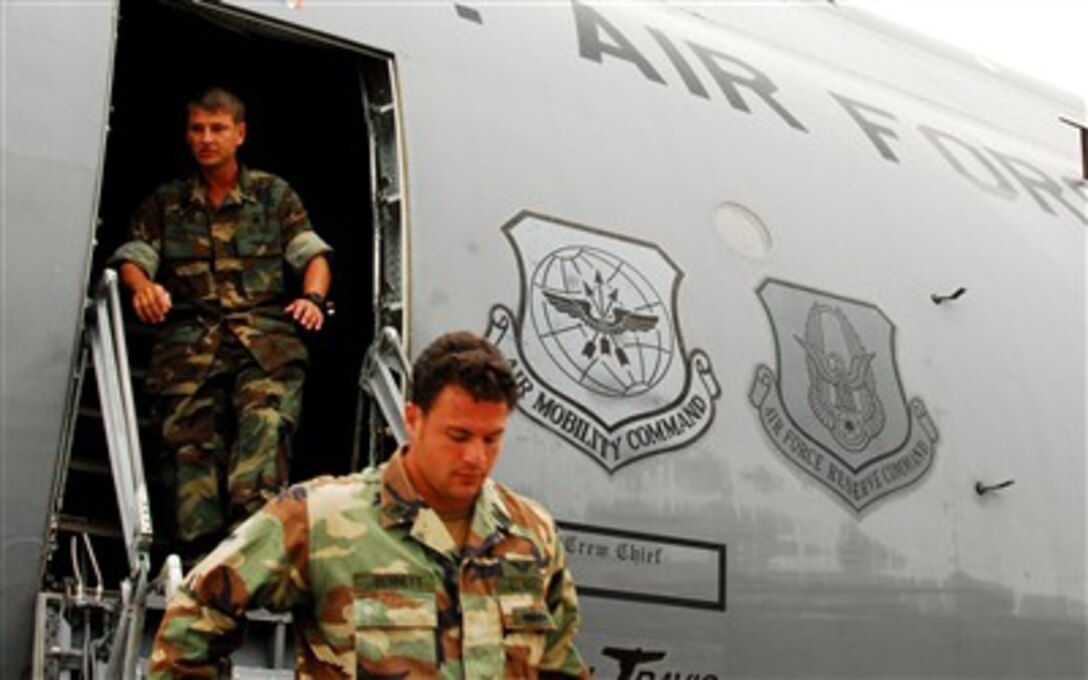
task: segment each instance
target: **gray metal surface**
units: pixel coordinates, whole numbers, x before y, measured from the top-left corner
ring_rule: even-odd
[[[561,522],[587,615],[580,646],[604,678],[626,668],[630,677],[1082,677],[1085,658],[1084,184],[1074,184],[1076,133],[1054,123],[1058,115],[1083,118],[1083,105],[978,69],[836,9],[725,7],[708,20],[646,4],[510,3],[300,5],[262,1],[226,4],[394,55],[405,172],[386,184],[391,223],[412,225],[383,242],[411,254],[392,288],[414,347],[450,328],[493,326],[513,353],[529,410],[512,420],[499,477],[546,504]],[[77,4],[60,11],[5,6],[5,70],[3,335],[4,677],[16,676],[24,654],[64,399],[79,320],[109,67],[109,8]],[[841,444],[812,409],[818,380],[800,352],[872,359],[866,395],[879,397],[884,416],[866,418],[872,442]],[[654,343],[624,345],[632,357],[674,362],[606,389],[603,374],[590,388],[579,351],[618,360],[619,318],[611,307],[638,314],[657,334]],[[761,305],[758,290],[776,280],[803,296],[804,306]],[[932,295],[966,286],[965,298],[937,307]],[[602,308],[577,314],[588,289]],[[591,341],[566,342],[565,332],[586,332]],[[523,222],[533,239],[509,235]]]
[[[1057,118],[1083,116],[1083,103],[971,65],[970,60],[832,5],[720,3],[708,20],[650,3],[472,3],[403,7],[364,2],[334,7],[231,0],[230,4],[395,54],[402,107],[407,175],[409,346],[418,347],[449,328],[489,328],[515,360],[526,396],[506,435],[498,478],[544,503],[564,525],[575,577],[588,590],[581,647],[605,677],[836,677],[1081,677],[1085,675],[1084,354],[1084,186],[1068,183],[1080,167],[1076,134]],[[884,416],[863,418],[871,439],[843,447],[816,414],[821,381],[879,397]],[[819,354],[875,362],[856,381],[808,370],[799,338]],[[806,290],[806,306],[785,314],[764,310],[757,291],[770,279]],[[613,307],[639,314],[643,330],[621,335]],[[1016,485],[980,497],[974,487],[1012,478]],[[968,289],[955,303],[936,306],[931,294]],[[608,354],[616,386],[590,361]],[[671,358],[667,371],[641,373],[641,366]],[[793,353],[780,363],[776,337]],[[629,366],[613,351],[623,341]]]
[[[64,3],[4,3],[2,9],[3,74],[2,137],[0,276],[0,481],[2,561],[0,568],[0,600],[3,604],[0,637],[0,678],[18,678],[29,666],[30,644],[52,485],[81,320],[94,224],[107,112],[115,7],[110,1]]]

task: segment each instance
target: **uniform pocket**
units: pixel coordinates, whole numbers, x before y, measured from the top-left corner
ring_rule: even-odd
[[[281,241],[282,228],[277,220],[271,219],[266,220],[260,213],[259,209],[253,206],[246,206],[244,214],[237,224],[235,234],[235,241],[237,252],[240,257],[278,257],[283,255],[283,245]]]
[[[360,671],[373,675],[390,675],[435,672],[437,663],[438,627],[437,601],[433,579],[430,575],[382,574],[363,574],[356,577],[353,607],[356,639],[356,650]]]
[[[196,219],[187,218],[183,215],[167,222],[163,236],[163,256],[168,259],[185,260],[210,258],[212,254],[211,234],[208,224]]]
[[[542,602],[526,606],[520,598],[499,595],[503,624],[503,649],[505,660],[505,673],[507,677],[529,678],[536,677],[546,646],[548,633],[555,630],[556,626],[552,617]]]
[[[284,291],[282,228],[278,220],[265,215],[262,207],[246,203],[242,209],[243,213],[237,221],[234,236],[234,245],[236,253],[243,262],[243,285],[248,295],[278,294]]]
[[[545,596],[545,580],[534,560],[509,560],[502,563],[502,571],[497,583],[499,603],[503,629],[503,645],[506,662],[506,675],[516,677],[535,677],[544,652],[548,633],[556,629],[556,624],[547,607]]]

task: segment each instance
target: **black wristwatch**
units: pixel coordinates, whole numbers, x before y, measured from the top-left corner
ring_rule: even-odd
[[[332,309],[332,305],[327,300],[325,296],[316,292],[307,292],[302,297],[314,303],[322,312],[324,314],[328,315]]]

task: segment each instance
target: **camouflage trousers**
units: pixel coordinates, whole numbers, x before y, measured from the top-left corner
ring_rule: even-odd
[[[208,374],[195,393],[188,395],[161,395],[155,403],[160,427],[163,474],[173,495],[175,548],[188,567],[210,550],[234,527],[274,496],[287,484],[291,439],[299,419],[305,370],[301,363],[290,363],[271,372],[263,370],[245,347],[227,333],[220,346]]]

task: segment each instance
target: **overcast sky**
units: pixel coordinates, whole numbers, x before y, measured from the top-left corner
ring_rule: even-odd
[[[1088,3],[1083,0],[839,0],[840,4],[852,5],[875,13],[975,53],[989,60],[1015,69],[1078,95],[1083,99],[1088,98]]]

